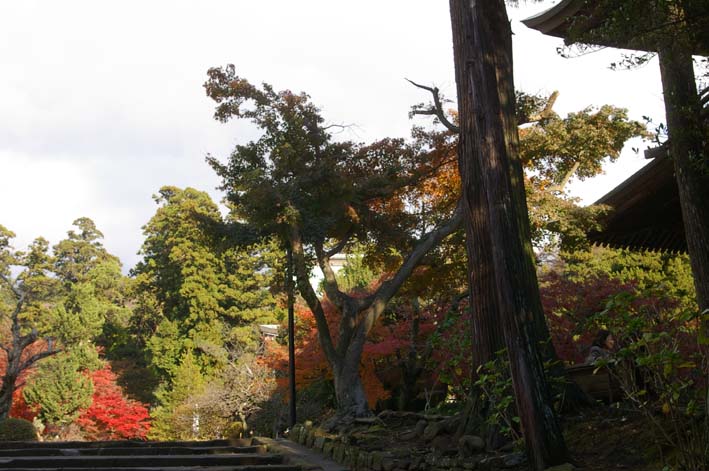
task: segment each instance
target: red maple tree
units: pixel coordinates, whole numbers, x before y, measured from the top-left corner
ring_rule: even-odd
[[[88,440],[145,439],[150,428],[148,408],[142,403],[125,397],[121,388],[116,382],[117,377],[108,363],[105,367],[90,373],[94,388],[93,400],[91,406],[82,413],[77,422],[85,433]]]

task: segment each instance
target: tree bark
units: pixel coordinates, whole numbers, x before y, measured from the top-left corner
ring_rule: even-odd
[[[338,417],[366,417],[371,415],[366,395],[360,378],[359,371],[361,356],[366,338],[366,334],[363,324],[360,324],[350,341],[344,356],[339,359],[332,364],[334,383],[338,408]]]
[[[461,139],[469,139],[471,154],[459,157],[464,161],[477,160],[464,166],[466,173],[461,175],[464,187],[482,186],[488,213],[489,241],[495,285],[497,306],[505,336],[518,412],[521,420],[530,461],[536,470],[566,462],[567,452],[563,437],[552,408],[541,356],[537,348],[540,325],[544,321],[533,258],[520,162],[516,153],[517,131],[514,123],[514,102],[510,103],[508,89],[513,84],[511,72],[511,31],[503,0],[472,1],[468,0],[450,0],[460,119]],[[475,166],[480,169],[480,181],[468,181]],[[475,208],[481,202],[471,201],[468,207]]]
[[[496,353],[504,348],[504,337],[498,314],[492,255],[492,242],[490,238],[489,213],[482,184],[481,171],[477,159],[469,158],[475,154],[475,144],[469,135],[461,135],[459,142],[459,164],[462,186],[462,196],[464,203],[464,224],[466,235],[466,249],[468,256],[468,278],[470,293],[470,304],[472,316],[473,360],[473,383],[478,379],[477,368],[492,360]]]
[[[692,58],[689,48],[683,45],[682,37],[678,37],[676,42],[660,47],[659,56],[660,68],[664,94],[669,138],[670,155],[674,160],[674,168],[678,186],[686,239],[695,285],[698,305],[701,311],[709,309],[709,156],[707,151],[709,132],[701,117],[701,107],[694,74]],[[709,321],[705,319],[702,328],[704,338],[709,338]]]
[[[0,386],[0,420],[3,420],[7,418],[12,407],[13,395],[15,391],[17,379],[19,375],[19,358],[17,359],[11,358],[8,354],[8,362],[6,372],[2,378],[2,386]]]
[[[427,252],[459,227],[462,217],[461,205],[458,205],[450,218],[435,229],[424,235],[404,261],[392,278],[382,283],[374,293],[365,298],[353,297],[339,290],[336,277],[329,263],[330,253],[324,250],[321,243],[314,244],[318,262],[325,276],[325,290],[331,300],[341,312],[342,316],[339,327],[336,345],[330,332],[323,307],[310,283],[303,241],[298,227],[292,226],[288,235],[292,250],[299,292],[313,313],[317,324],[319,342],[333,371],[337,400],[338,418],[355,417],[365,417],[371,415],[359,374],[360,360],[367,334],[385,309],[387,304],[421,261]]]

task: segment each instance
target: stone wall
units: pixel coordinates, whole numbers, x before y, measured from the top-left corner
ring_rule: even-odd
[[[410,429],[398,430],[388,429],[382,421],[374,420],[368,425],[360,424],[360,427],[347,433],[333,434],[318,428],[308,422],[294,426],[289,435],[289,439],[313,449],[354,471],[391,471],[422,470],[445,471],[482,470],[527,470],[526,459],[524,453],[511,451],[501,452],[485,452],[485,442],[479,437],[468,435],[455,440],[451,429],[451,422],[438,418],[426,420],[419,418]]]

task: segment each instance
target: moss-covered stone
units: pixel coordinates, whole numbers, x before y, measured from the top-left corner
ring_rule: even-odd
[[[328,441],[324,443],[323,448],[323,453],[327,458],[332,457],[333,453],[334,445],[332,441]]]
[[[37,441],[37,433],[33,424],[27,420],[14,418],[10,418],[0,421],[0,441]]]
[[[337,443],[334,448],[333,453],[333,459],[339,463],[343,463],[344,459],[344,455],[345,445],[342,443]]]
[[[308,431],[308,433],[306,442],[306,446],[313,449],[316,438],[317,438],[315,430],[312,429]]]
[[[569,463],[564,464],[552,467],[546,469],[546,471],[573,471],[576,469],[573,465]]]

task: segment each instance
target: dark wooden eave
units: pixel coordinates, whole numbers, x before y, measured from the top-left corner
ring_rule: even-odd
[[[576,31],[591,32],[603,22],[604,15],[595,0],[563,0],[552,7],[536,15],[521,21],[528,27],[537,30],[544,34],[561,38],[568,42],[572,25]],[[695,8],[702,11],[691,12],[693,53],[696,55],[709,56],[709,0],[707,0],[706,5]],[[656,44],[649,44],[641,37],[596,37],[591,34],[594,39],[593,44],[603,46],[646,51],[657,51]]]
[[[611,211],[604,221],[604,229],[599,232],[593,232],[588,235],[591,242],[604,246],[642,250],[686,252],[687,247],[676,180],[674,174],[672,159],[665,155],[654,158],[648,164],[594,203],[610,206]],[[666,154],[664,146],[648,152],[649,155]]]

